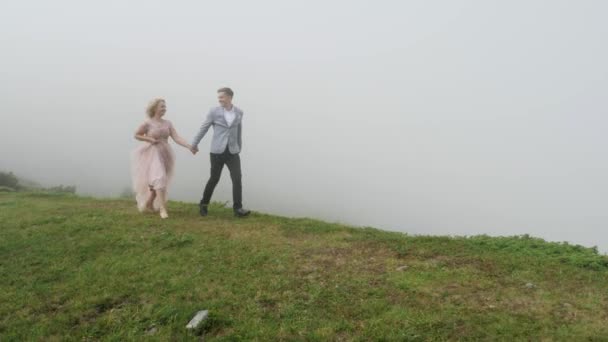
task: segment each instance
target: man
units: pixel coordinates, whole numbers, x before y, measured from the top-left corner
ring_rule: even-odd
[[[198,144],[208,131],[210,126],[214,127],[214,132],[210,150],[211,171],[210,176],[205,188],[202,200],[200,202],[199,207],[201,216],[207,216],[208,212],[208,207],[214,190],[219,181],[224,164],[228,167],[232,179],[233,201],[233,208],[235,216],[240,217],[244,217],[250,214],[250,211],[242,208],[242,193],[240,153],[242,146],[242,123],[243,111],[232,104],[233,92],[230,88],[220,88],[218,92],[219,107],[212,108],[209,112],[199,131],[194,138],[192,144],[191,152],[195,154],[198,150]]]

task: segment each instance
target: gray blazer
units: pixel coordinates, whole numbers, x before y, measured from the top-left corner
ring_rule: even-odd
[[[225,119],[223,107],[220,106],[210,109],[210,110],[206,118],[192,142],[192,147],[197,147],[199,143],[211,126],[215,127],[210,149],[210,153],[222,154],[228,145],[230,153],[235,154],[240,152],[242,147],[242,125],[243,111],[235,106],[234,105],[235,117],[230,127]]]

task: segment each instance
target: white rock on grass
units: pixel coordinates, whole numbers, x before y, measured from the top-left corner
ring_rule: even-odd
[[[153,335],[157,333],[158,329],[156,327],[152,326],[146,333],[146,335]]]
[[[208,310],[201,310],[196,313],[196,314],[187,325],[186,328],[189,329],[194,329],[198,328],[203,321],[208,318]]]

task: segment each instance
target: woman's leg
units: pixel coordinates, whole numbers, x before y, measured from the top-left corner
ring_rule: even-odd
[[[166,189],[159,189],[156,191],[159,199],[160,205],[160,214],[161,218],[167,218],[168,216],[166,208]]]
[[[150,193],[146,202],[146,208],[149,210],[154,211],[153,203],[157,195],[156,190],[155,190],[152,188],[150,188]]]

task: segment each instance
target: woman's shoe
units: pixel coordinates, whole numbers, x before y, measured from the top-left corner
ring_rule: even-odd
[[[167,209],[161,208],[160,211],[160,216],[163,220],[164,219],[168,218],[168,214],[166,210]]]

